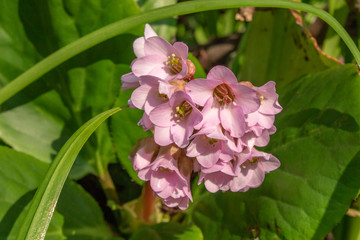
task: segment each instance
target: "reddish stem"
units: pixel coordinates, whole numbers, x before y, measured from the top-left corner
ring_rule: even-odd
[[[154,212],[155,204],[156,200],[154,196],[153,191],[150,185],[150,183],[149,181],[145,183],[142,208],[142,217],[145,222],[148,223],[150,222],[150,218],[153,214]]]

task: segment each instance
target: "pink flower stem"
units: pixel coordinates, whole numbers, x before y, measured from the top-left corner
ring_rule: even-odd
[[[156,199],[154,196],[153,191],[150,185],[150,183],[148,180],[145,184],[144,189],[143,201],[142,206],[142,219],[147,223],[151,222],[150,221],[150,217],[153,215],[155,206]]]

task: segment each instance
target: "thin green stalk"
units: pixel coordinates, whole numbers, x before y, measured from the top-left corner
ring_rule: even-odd
[[[194,1],[184,2],[173,5],[151,10],[138,15],[129,17],[106,26],[87,35],[73,42],[50,55],[32,67],[0,90],[0,105],[2,103],[39,78],[60,64],[74,56],[102,42],[125,32],[139,25],[165,18],[175,16],[211,10],[220,9],[244,7],[252,6],[257,7],[270,7],[294,9],[315,14],[329,24],[341,37],[352,53],[359,66],[360,64],[360,53],[351,38],[342,26],[330,14],[325,11],[304,3],[295,2],[288,0],[229,0],[225,1],[211,0],[206,1]]]

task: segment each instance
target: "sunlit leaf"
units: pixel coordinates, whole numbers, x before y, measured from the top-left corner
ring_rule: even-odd
[[[195,205],[193,216],[195,223],[202,229],[206,239],[218,239],[227,231],[242,238],[260,235],[260,239],[323,239],[328,232],[333,228],[346,212],[352,199],[354,199],[360,186],[358,179],[360,172],[360,111],[358,107],[360,103],[360,96],[358,92],[360,85],[360,79],[354,66],[341,66],[293,81],[278,89],[280,96],[280,101],[284,108],[283,112],[279,114],[276,124],[278,131],[271,139],[270,145],[264,150],[275,155],[282,163],[280,168],[266,176],[264,184],[257,189],[252,189],[245,193],[235,193],[217,194],[213,197],[204,199]]]

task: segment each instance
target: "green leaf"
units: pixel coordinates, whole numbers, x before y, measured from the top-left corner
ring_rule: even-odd
[[[0,192],[0,239],[14,239],[16,235],[21,222],[25,215],[25,211],[26,207],[31,200],[41,179],[48,167],[47,164],[25,154],[17,152],[9,148],[0,146],[0,164],[3,168],[0,168],[0,187],[4,190]],[[50,224],[48,232],[49,239],[64,239],[64,235],[62,231],[63,222],[63,218],[57,211],[54,215],[53,220]]]
[[[38,158],[41,161],[49,163],[60,147],[56,142],[60,140],[66,120],[69,116],[69,114],[62,102],[58,94],[54,91],[50,91],[30,102],[0,113],[0,136],[4,142],[11,146],[18,151],[26,153]]]
[[[25,216],[28,205],[32,198],[38,185],[40,184],[44,176],[44,172],[48,169],[49,165],[38,160],[26,154],[20,153],[8,148],[0,146],[0,163],[2,167],[0,170],[0,187],[8,190],[0,192],[0,239],[14,239]],[[67,181],[60,196],[58,203],[45,238],[46,240],[79,239],[104,239],[110,239],[111,234],[103,219],[101,210],[93,198],[78,185],[71,181]]]
[[[280,101],[284,108],[283,112],[279,115],[275,125],[279,131],[271,138],[270,145],[264,150],[276,156],[281,162],[281,168],[267,175],[262,186],[256,189],[252,189],[245,193],[235,193],[217,194],[211,198],[205,196],[202,201],[196,204],[195,209],[192,213],[193,221],[202,229],[205,239],[219,239],[227,231],[242,238],[250,238],[259,235],[260,239],[323,239],[340,220],[347,210],[351,201],[357,195],[360,184],[358,180],[360,173],[360,132],[359,127],[360,111],[358,107],[360,103],[360,97],[358,93],[360,86],[360,78],[354,66],[345,65],[297,79],[278,89]]]
[[[295,19],[288,10],[270,9],[264,9],[256,12],[250,26],[247,30],[243,40],[240,43],[238,55],[234,61],[233,70],[238,77],[239,81],[250,81],[255,85],[259,86],[270,80],[275,81],[280,86],[290,80],[300,77],[305,74],[321,71],[333,66],[340,65],[335,61],[328,58],[316,49],[314,42],[304,31],[303,28],[296,23]]]
[[[51,165],[46,175],[38,189],[32,201],[26,216],[18,233],[17,239],[37,239],[45,233],[50,222],[56,203],[69,172],[78,154],[85,143],[90,136],[102,122],[115,113],[121,110],[120,108],[115,108],[98,115],[86,123],[77,131],[73,135],[64,145]]]
[[[79,55],[47,74],[38,82],[19,94],[1,107],[3,111],[0,115],[0,136],[4,142],[18,150],[29,154],[46,162],[50,162],[67,139],[74,132],[88,119],[112,107],[118,95],[121,84],[120,76],[130,70],[129,65],[134,57],[132,51],[132,42],[138,36],[143,34],[143,28],[139,27],[121,36],[107,41]],[[141,12],[137,5],[131,0],[118,1],[114,0],[92,0],[85,2],[70,0],[10,1],[0,0],[1,7],[0,28],[0,37],[1,49],[4,54],[0,58],[0,84],[4,85],[40,60],[62,47],[101,27],[124,18]],[[109,162],[115,162],[116,157],[113,151],[109,126],[104,125],[99,128],[81,153],[71,173],[71,177],[79,178],[89,173],[102,175]],[[54,92],[48,92],[51,88],[56,89],[58,95]],[[31,14],[35,12],[42,14]]]
[[[204,239],[202,233],[199,228],[193,225],[182,225],[178,223],[161,223],[156,225],[148,227],[144,227],[137,231],[130,239],[133,240],[147,239],[150,240],[165,240],[169,239],[186,240],[190,239],[193,240],[200,240]]]

